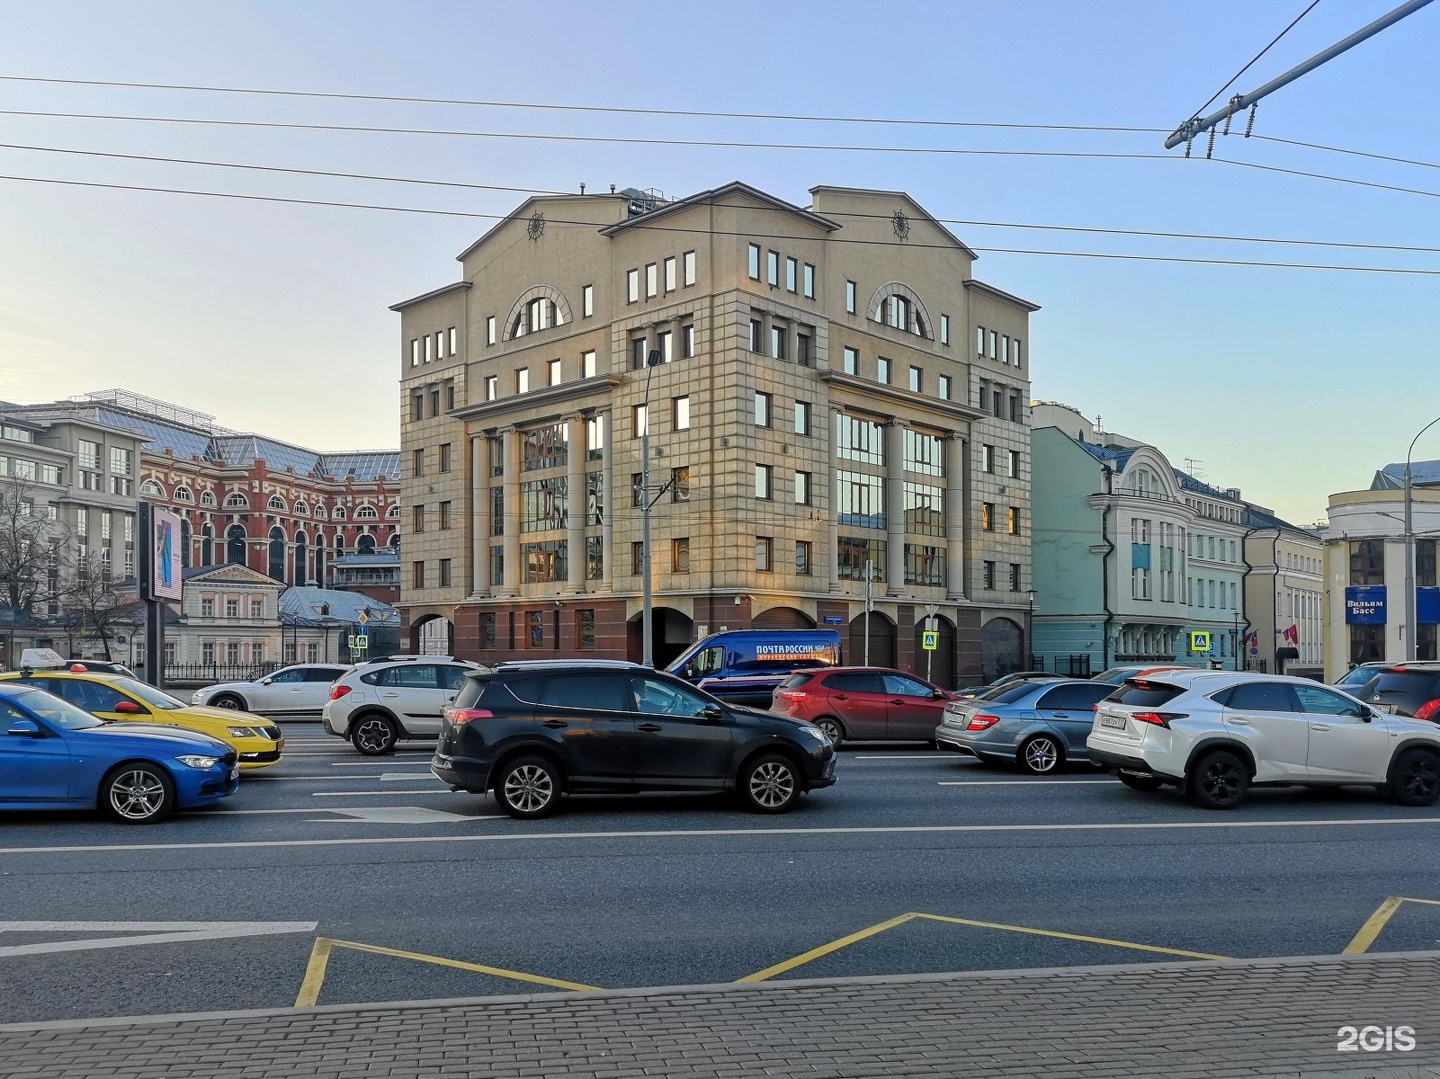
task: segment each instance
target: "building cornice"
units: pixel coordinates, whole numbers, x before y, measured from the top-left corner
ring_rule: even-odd
[[[598,390],[612,390],[623,382],[623,375],[608,373],[590,378],[512,395],[492,401],[458,407],[447,414],[463,420],[497,423],[509,420],[517,410],[524,409],[528,412],[549,405],[559,405],[565,402],[588,398]]]
[[[452,283],[400,302],[389,307],[390,311],[401,312],[418,304],[458,291],[468,290],[473,287],[471,282],[465,281]]]
[[[820,371],[820,379],[835,386],[851,390],[866,397],[876,397],[902,404],[910,409],[933,413],[952,418],[970,421],[988,419],[990,414],[976,408],[954,402],[919,396],[910,392],[837,371]]]
[[[992,297],[1024,309],[1030,312],[1035,312],[1041,309],[1039,305],[1006,292],[977,279],[971,278],[963,282],[964,288],[981,292]]]

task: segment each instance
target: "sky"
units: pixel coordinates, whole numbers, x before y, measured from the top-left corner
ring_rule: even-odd
[[[905,190],[980,254],[976,277],[1038,303],[1029,341],[1033,397],[1070,404],[1114,431],[1155,444],[1177,465],[1305,526],[1323,518],[1329,493],[1364,488],[1440,410],[1440,257],[1440,132],[1431,107],[1440,95],[1440,3],[1422,10],[1261,101],[1250,140],[1240,119],[1214,149],[1164,150],[1162,141],[1304,12],[1311,0],[934,0],[602,4],[351,0],[1,1],[0,110],[0,399],[30,403],[119,386],[320,450],[395,447],[399,442],[399,322],[389,305],[458,279],[455,256],[532,192],[640,186],[680,197],[739,179],[802,206],[818,184]],[[1250,91],[1396,7],[1400,0],[1321,0],[1221,96]],[[573,106],[560,109],[385,102],[16,81],[13,76]],[[86,156],[60,149],[483,185],[464,188]],[[439,215],[43,183],[39,179],[452,211]],[[445,129],[465,136],[282,129],[275,123]],[[823,120],[646,115],[606,110],[649,109],[819,117]],[[226,126],[33,114],[37,113],[234,120]],[[1440,458],[1440,426],[1416,444],[1416,459]],[[1285,268],[1234,263],[1316,264],[1350,269]]]

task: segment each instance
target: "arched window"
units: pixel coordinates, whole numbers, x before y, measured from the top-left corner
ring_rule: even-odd
[[[233,524],[226,531],[226,563],[246,565],[246,531],[243,525]]]
[[[216,501],[213,492],[206,490],[201,493],[200,502],[202,506],[214,506]]]
[[[294,569],[292,583],[298,586],[305,586],[308,582],[308,547],[306,533],[302,530],[296,534],[293,565]]]
[[[280,496],[272,494],[267,503],[267,508],[274,511],[283,512],[287,511],[287,506],[284,500]]]
[[[892,281],[883,285],[873,294],[869,309],[869,317],[875,322],[928,339],[932,336],[924,306],[917,295],[910,287],[899,282]]]
[[[249,509],[248,497],[243,493],[239,492],[233,492],[226,496],[224,503],[224,508],[231,509]]]
[[[399,504],[393,504],[387,511],[386,518],[397,519],[401,516],[401,509]]]
[[[524,335],[564,324],[565,320],[563,309],[551,299],[547,297],[537,297],[526,302],[516,314],[511,327],[511,337],[520,337]]]
[[[325,519],[328,515],[326,508],[323,504],[317,503],[313,509],[313,516],[317,519]]]
[[[345,550],[345,542],[343,536],[337,534],[334,543],[334,557],[338,558],[343,557]]]
[[[214,539],[212,526],[208,522],[202,525],[201,536],[201,555],[199,564],[204,566],[213,565],[214,549]]]
[[[145,479],[140,485],[139,492],[141,497],[146,497],[164,499],[165,495],[164,490],[159,483],[152,479]]]
[[[399,553],[401,539],[399,532],[397,531],[391,534],[388,544],[392,551]]]
[[[193,504],[195,500],[193,493],[188,486],[181,485],[175,488],[172,498],[175,502],[182,503]]]
[[[365,534],[360,537],[358,542],[357,553],[363,555],[374,554],[376,542],[374,536],[370,534]]]
[[[346,513],[344,506],[336,506],[333,511],[332,515],[334,519],[339,520],[345,519]]]
[[[295,504],[293,511],[296,516],[309,516],[309,508],[307,503],[303,500],[298,500]]]
[[[372,505],[362,505],[355,510],[354,519],[359,520],[375,520],[380,517],[377,511]]]
[[[189,518],[181,517],[181,560],[182,568],[189,568],[192,564],[192,530]]]
[[[284,534],[278,526],[270,528],[269,535],[267,569],[268,575],[274,579],[282,581],[285,579],[285,547]]]

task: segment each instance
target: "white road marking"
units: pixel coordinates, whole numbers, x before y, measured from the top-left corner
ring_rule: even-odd
[[[941,781],[936,785],[947,786],[963,786],[974,785],[981,786],[1004,785],[1021,785],[1025,786],[1051,784],[1056,785],[1099,784],[1114,784],[1119,780],[1103,779],[1080,779],[1072,780],[1050,779],[1019,779],[1017,780],[976,780],[954,781]]]
[[[67,853],[178,851],[442,843],[617,839],[678,838],[689,841],[699,838],[780,837],[837,835],[984,834],[1055,832],[1074,832],[1318,828],[1366,826],[1440,825],[1439,816],[1419,818],[1377,818],[1282,821],[1211,820],[1170,822],[1023,824],[1006,825],[865,826],[816,828],[683,829],[575,832],[517,832],[493,834],[326,839],[233,841],[224,842],[101,844],[62,846],[0,847],[0,855],[35,854],[48,856]]]
[[[429,760],[418,761],[413,764],[407,762],[397,761],[387,765],[372,761],[354,761],[332,762],[330,767],[391,767],[407,765],[414,767],[422,767],[428,770],[429,766]]]
[[[348,819],[324,818],[306,822],[338,824],[359,823],[386,824],[425,824],[465,822],[480,819],[500,819],[495,815],[478,817],[411,806],[390,806],[384,807],[329,808],[327,812],[345,815]]]
[[[0,933],[27,932],[62,933],[124,932],[132,935],[52,941],[34,944],[0,946],[0,957],[138,946],[175,942],[190,942],[252,936],[262,936],[315,932],[317,922],[118,922],[10,921],[0,923]]]
[[[837,759],[866,760],[904,760],[923,759],[937,761],[949,761],[954,759],[937,751],[926,754],[858,754]]]
[[[370,774],[338,774],[300,775],[280,775],[266,774],[260,780],[260,784],[291,781],[342,781],[351,780],[362,781],[366,780],[391,782],[402,781],[413,781],[427,779],[436,782],[440,781],[427,771],[407,773],[383,772],[378,775]]]
[[[429,794],[462,794],[468,792],[460,791],[452,791],[446,786],[429,791],[425,791],[412,789],[324,791],[320,792],[312,792],[311,797],[344,797],[367,796],[393,796],[414,797]]]

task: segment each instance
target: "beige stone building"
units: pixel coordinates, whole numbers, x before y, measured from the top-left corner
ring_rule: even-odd
[[[460,255],[461,280],[402,303],[402,607],[414,642],[449,640],[459,654],[488,660],[559,653],[641,658],[643,515],[650,504],[655,660],[663,664],[696,638],[724,628],[834,626],[847,637],[847,662],[864,659],[866,562],[874,565],[869,661],[925,671],[918,640],[927,603],[939,607],[940,648],[932,658],[935,680],[949,684],[1020,666],[1030,578],[1029,303],[971,277],[975,254],[904,193],[817,187],[803,208],[738,182],[677,201],[638,192],[532,198]],[[642,439],[648,424],[650,488],[642,492]]]
[[[1245,616],[1252,636],[1246,646],[1247,663],[1254,668],[1276,672],[1319,674],[1325,665],[1325,642],[1327,623],[1324,594],[1324,550],[1318,534],[1282,520],[1264,508],[1246,504],[1244,554],[1246,566],[1244,581]]]

